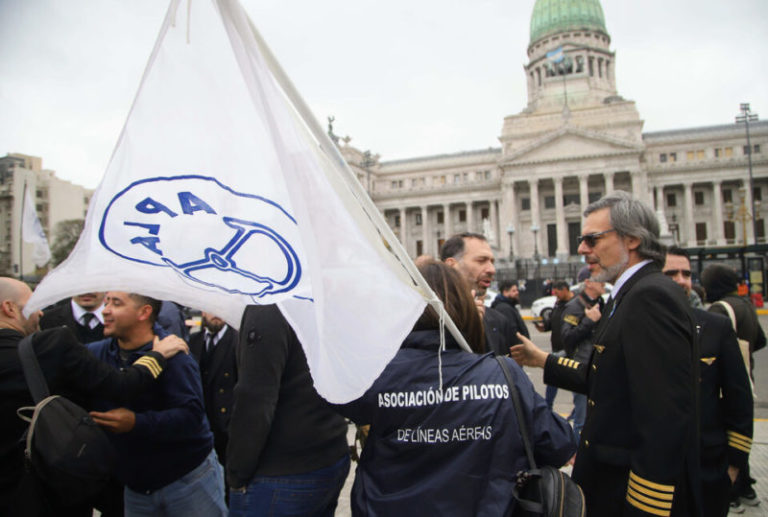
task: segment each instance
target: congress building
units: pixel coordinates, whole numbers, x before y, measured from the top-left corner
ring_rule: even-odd
[[[760,203],[768,193],[768,122],[750,121],[750,144],[747,148],[746,124],[738,123],[643,133],[643,120],[633,100],[625,99],[616,88],[616,59],[599,0],[537,0],[531,18],[525,78],[528,94],[527,106],[522,112],[504,117],[499,136],[500,147],[385,162],[342,141],[340,149],[411,256],[426,254],[436,255],[446,236],[465,231],[485,233],[503,263],[513,257],[507,265],[517,268],[520,277],[531,278],[530,269],[534,263],[551,275],[568,276],[562,272],[578,267],[577,244],[583,211],[587,204],[616,189],[629,191],[651,204],[659,215],[666,238],[685,247],[739,245],[755,242],[765,242],[765,223]],[[749,191],[749,160],[751,156],[754,191]],[[755,231],[751,219],[752,195],[755,201]]]

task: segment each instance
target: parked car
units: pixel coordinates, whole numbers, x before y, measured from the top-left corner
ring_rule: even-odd
[[[531,308],[532,315],[535,317],[540,317],[545,320],[549,319],[550,316],[556,302],[556,297],[552,295],[539,298],[533,301]],[[613,286],[609,283],[605,283],[605,293],[603,297],[606,302]],[[579,283],[570,287],[571,292],[577,294],[581,291],[583,284]]]

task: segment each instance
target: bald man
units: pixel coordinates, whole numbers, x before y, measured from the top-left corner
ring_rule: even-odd
[[[63,515],[88,515],[89,506],[86,502],[77,508],[65,508],[33,480],[24,467],[23,444],[21,438],[28,425],[16,416],[16,408],[33,405],[18,355],[18,345],[25,336],[33,335],[33,347],[51,393],[64,395],[81,405],[88,399],[88,394],[96,392],[103,396],[123,400],[151,385],[165,366],[167,358],[187,349],[186,344],[175,335],[156,342],[151,355],[122,372],[116,371],[96,359],[77,340],[72,331],[64,327],[38,332],[40,310],[26,316],[22,313],[33,291],[25,284],[15,279],[0,276],[0,392],[0,459],[0,515],[36,515],[40,514]]]

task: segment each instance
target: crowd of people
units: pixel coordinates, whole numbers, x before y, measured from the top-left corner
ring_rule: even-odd
[[[757,502],[749,467],[753,420],[752,353],[765,346],[765,336],[750,301],[736,294],[739,275],[723,265],[707,266],[701,279],[709,311],[698,309],[686,250],[661,246],[658,223],[649,206],[618,190],[586,207],[578,251],[587,265],[579,272],[577,293],[563,279],[548,282],[557,302],[549,318],[534,325],[541,332],[551,332],[551,353],[534,345],[519,309],[519,288],[515,282],[499,282],[499,294],[488,307],[484,301],[496,275],[494,252],[483,234],[461,233],[445,241],[438,260],[420,256],[415,264],[472,351],[464,351],[455,337],[441,329],[441,315],[429,304],[391,361],[362,397],[343,405],[330,405],[315,392],[305,353],[295,333],[276,305],[247,306],[238,332],[216,315],[202,312],[200,331],[189,335],[177,305],[129,292],[84,293],[26,317],[22,311],[32,292],[26,284],[11,278],[0,279],[0,516],[91,516],[95,508],[104,516],[333,515],[350,467],[346,419],[370,429],[359,459],[351,495],[352,515],[513,515],[518,504],[513,495],[519,473],[529,468],[519,426],[527,426],[537,464],[557,467],[573,464],[572,476],[584,492],[588,516],[643,515],[720,516]],[[33,347],[52,392],[65,395],[84,407],[109,436],[119,457],[113,477],[96,496],[73,505],[61,502],[25,464],[23,439],[27,424],[16,417],[16,409],[33,404],[16,348],[25,336],[33,336]],[[566,419],[552,411],[557,388],[573,391],[573,413]],[[537,392],[522,366],[542,369],[547,398]],[[514,383],[525,418],[520,422],[509,394]],[[509,385],[497,356],[513,374]]]

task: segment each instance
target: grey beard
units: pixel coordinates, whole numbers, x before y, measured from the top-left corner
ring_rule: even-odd
[[[606,268],[601,267],[601,271],[599,273],[592,277],[592,280],[598,282],[607,282],[614,283],[627,267],[629,260],[629,254],[625,250],[621,259],[617,264]]]

